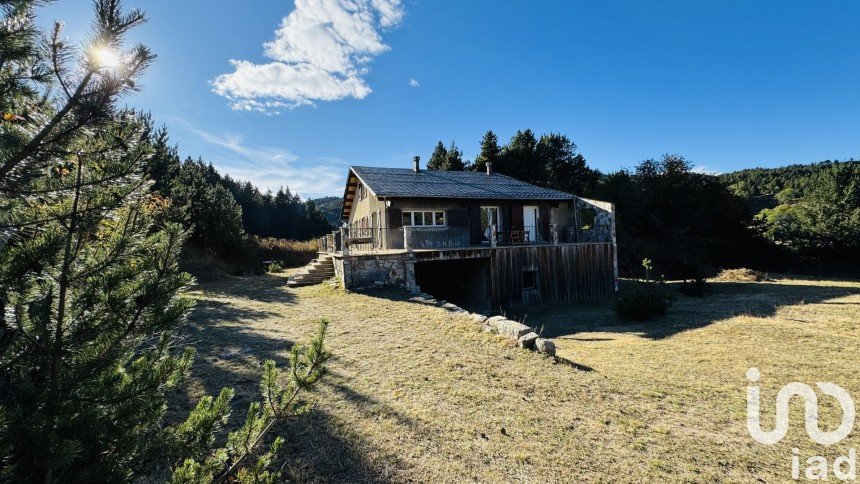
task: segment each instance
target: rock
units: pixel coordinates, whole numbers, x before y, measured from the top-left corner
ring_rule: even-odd
[[[495,328],[498,322],[508,320],[503,316],[494,316],[489,318],[484,322],[489,325]]]
[[[530,327],[518,322],[505,319],[506,320],[498,321],[495,325],[499,334],[518,340],[522,336],[532,331]]]
[[[554,343],[552,339],[538,338],[534,341],[535,349],[540,352],[546,354],[550,356],[555,356],[556,352],[556,348]]]
[[[485,333],[495,333],[496,331],[497,330],[493,327],[488,325],[484,325],[483,328],[482,328]]]
[[[529,332],[518,339],[518,346],[521,348],[530,349],[534,346],[535,342],[539,337],[538,333],[533,332]]]
[[[472,313],[471,316],[472,320],[479,324],[482,324],[486,322],[488,318],[487,316],[477,313]]]
[[[441,307],[449,311],[454,312],[460,313],[461,312],[465,312],[463,309],[456,305],[451,303],[446,303],[441,306]]]

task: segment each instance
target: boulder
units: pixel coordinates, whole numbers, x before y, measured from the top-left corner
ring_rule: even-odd
[[[555,356],[556,352],[556,348],[554,343],[552,339],[538,338],[534,341],[535,349],[540,352],[546,354],[550,356]]]
[[[497,323],[501,321],[506,321],[507,319],[503,316],[494,316],[489,318],[484,322],[490,326],[494,328],[496,328]]]
[[[495,333],[496,331],[496,329],[495,328],[488,325],[484,325],[482,328],[484,333]]]
[[[449,311],[454,312],[463,312],[463,309],[456,305],[451,303],[446,303],[441,305],[441,307]]]
[[[517,340],[522,336],[532,331],[530,327],[518,322],[505,319],[497,322],[495,326],[501,335]]]
[[[518,345],[520,348],[531,349],[534,345],[535,341],[539,338],[538,334],[534,332],[530,332],[518,338]]]
[[[473,313],[469,316],[473,319],[472,320],[479,324],[482,324],[486,322],[488,318],[484,315],[477,313]]]

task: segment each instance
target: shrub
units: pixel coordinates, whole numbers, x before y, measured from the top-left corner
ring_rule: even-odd
[[[664,282],[640,281],[628,281],[622,289],[616,299],[614,308],[617,315],[625,319],[641,320],[658,315],[665,314],[676,298],[666,287]]]
[[[770,280],[767,273],[746,268],[739,268],[737,269],[733,269],[723,270],[717,275],[716,279],[721,281],[732,282],[760,282]]]
[[[267,265],[267,272],[272,273],[277,273],[282,272],[284,268],[283,267],[282,263],[279,261],[275,261]]]
[[[652,316],[664,314],[675,300],[675,296],[666,288],[664,280],[656,281],[650,280],[653,267],[651,259],[644,258],[641,265],[644,269],[645,279],[628,282],[622,289],[615,301],[615,310],[619,317],[627,319],[645,319]]]
[[[705,278],[693,278],[695,279],[685,280],[680,284],[680,290],[682,294],[693,297],[703,297],[711,293],[711,287]]]

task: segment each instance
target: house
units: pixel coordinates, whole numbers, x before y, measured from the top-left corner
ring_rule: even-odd
[[[439,298],[473,307],[513,306],[547,301],[566,302],[610,297],[617,289],[617,260],[615,238],[614,207],[609,203],[590,200],[557,190],[533,185],[492,171],[490,164],[485,172],[434,171],[421,169],[416,158],[411,169],[353,166],[348,171],[341,216],[345,227],[320,239],[320,252],[333,262],[335,275],[347,289],[385,285],[400,286],[414,291],[421,290]]]

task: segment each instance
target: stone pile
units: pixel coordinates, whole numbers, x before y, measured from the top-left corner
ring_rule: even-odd
[[[550,356],[555,356],[556,350],[553,340],[542,338],[527,325],[514,321],[508,319],[503,316],[498,316],[488,317],[484,315],[473,312],[470,316],[472,320],[479,324],[483,325],[484,331],[498,334],[504,336],[517,342],[517,345],[521,348],[534,350]]]
[[[478,313],[470,313],[457,305],[441,300],[437,300],[427,293],[419,292],[408,300],[413,302],[440,307],[456,314],[468,315],[476,323],[482,325],[485,332],[495,333],[515,341],[520,348],[533,350],[551,356],[555,356],[556,350],[553,340],[540,337],[530,326],[508,319],[503,316],[488,317]]]

